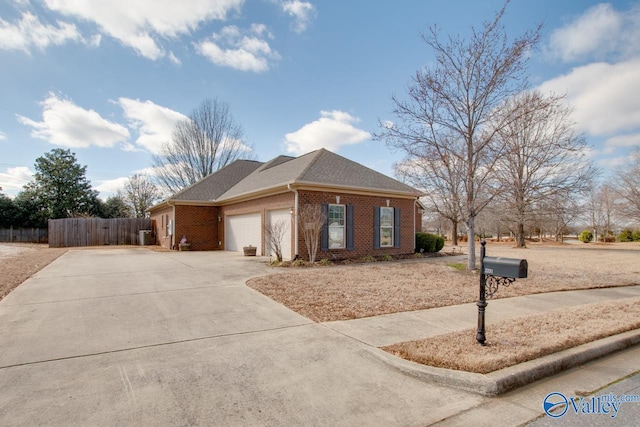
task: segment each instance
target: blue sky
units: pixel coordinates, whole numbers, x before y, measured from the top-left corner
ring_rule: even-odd
[[[503,1],[417,1],[191,0],[112,0],[103,2],[87,0],[3,0],[0,5],[0,186],[5,194],[14,195],[31,179],[36,158],[56,147],[72,149],[93,184],[105,198],[122,185],[128,176],[140,172],[152,173],[151,158],[169,138],[173,124],[206,98],[217,98],[229,104],[236,120],[241,124],[260,161],[265,161],[280,154],[298,155],[323,147],[391,176],[393,162],[403,158],[371,138],[381,120],[392,120],[390,95],[403,95],[410,78],[418,68],[431,64],[434,57],[419,36],[429,25],[437,24],[444,34],[468,34],[470,27],[492,17]],[[504,20],[509,35],[514,37],[544,21],[545,27],[540,47],[530,58],[531,83],[542,90],[565,94],[575,109],[576,126],[594,147],[590,154],[598,166],[610,172],[625,160],[629,149],[640,142],[640,1],[598,2],[594,1],[512,0]]]

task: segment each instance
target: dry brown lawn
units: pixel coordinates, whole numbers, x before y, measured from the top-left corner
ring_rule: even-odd
[[[275,274],[249,280],[248,285],[293,310],[317,322],[354,319],[398,312],[418,310],[473,302],[477,300],[479,275],[466,271],[458,271],[446,264],[457,262],[448,257],[442,257],[412,261],[383,263],[377,262],[347,266],[292,269],[278,269]],[[493,298],[501,298],[557,291],[640,284],[640,244],[576,245],[553,246],[532,244],[529,249],[516,249],[509,244],[487,243],[487,255],[528,259],[529,278],[519,280],[508,288],[502,287]]]
[[[612,335],[640,328],[640,298],[629,298],[610,302],[592,304],[545,313],[520,317],[491,326],[491,339],[486,346],[480,346],[475,340],[475,330],[466,330],[441,335],[426,339],[395,344],[382,349],[399,357],[419,363],[438,367],[484,374],[560,351]]]
[[[65,248],[49,248],[48,245],[40,244],[6,243],[0,243],[0,301],[15,288],[68,250]]]
[[[373,263],[342,267],[314,268],[282,272],[251,280],[248,285],[316,322],[350,319],[474,302],[478,297],[479,275],[451,267],[463,261],[442,257],[423,260],[392,263]],[[491,340],[481,347],[475,340],[475,329],[445,334],[427,339],[396,344],[383,349],[400,357],[420,363],[446,368],[481,373],[487,373],[618,333],[640,328],[640,297],[588,305],[521,317],[491,326]],[[486,255],[528,259],[529,277],[518,281],[507,288],[501,286],[494,299],[538,293],[640,284],[640,244],[568,245],[548,244],[530,244],[529,249],[514,249],[511,244],[488,243]],[[444,248],[450,252],[455,248]]]

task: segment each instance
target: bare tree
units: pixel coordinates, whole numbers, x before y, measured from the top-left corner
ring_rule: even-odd
[[[494,119],[497,109],[505,99],[522,91],[528,85],[524,75],[530,52],[538,42],[541,26],[510,42],[501,23],[507,4],[479,29],[474,28],[468,41],[460,36],[450,36],[443,42],[440,38],[437,27],[431,27],[422,40],[435,51],[435,65],[416,72],[408,87],[409,101],[392,96],[393,111],[398,119],[397,123],[381,122],[381,131],[377,137],[386,141],[388,146],[403,150],[409,159],[424,157],[430,160],[441,159],[454,159],[463,167],[457,172],[461,175],[464,189],[461,200],[463,219],[467,226],[469,255],[467,268],[475,270],[475,218],[495,194],[492,188],[492,175],[493,165],[500,153],[500,148],[494,144],[496,132],[505,124]]]
[[[616,182],[617,180],[616,190],[621,199],[620,208],[621,214],[633,221],[640,223],[640,148],[636,148],[631,154],[630,159],[626,165],[616,175]]]
[[[177,123],[173,132],[172,141],[164,145],[160,155],[154,156],[153,165],[157,170],[159,183],[171,193],[175,193],[185,187],[192,184],[239,158],[254,159],[253,148],[245,142],[243,128],[236,123],[227,104],[214,99],[207,99],[191,112],[188,118]]]
[[[505,101],[496,118],[498,122],[507,124],[498,128],[496,137],[504,148],[494,168],[497,177],[501,184],[501,201],[511,214],[515,223],[516,247],[525,247],[525,226],[534,205],[552,196],[560,194],[586,192],[597,172],[587,157],[587,145],[584,137],[575,134],[571,117],[571,109],[562,103],[562,96],[545,96],[535,90],[519,94]]]
[[[320,243],[320,235],[326,219],[325,215],[323,213],[320,205],[316,205],[304,204],[298,210],[298,219],[299,229],[301,230],[310,262],[314,263],[317,255]]]
[[[541,241],[543,237],[543,227],[551,230],[556,242],[563,242],[564,238],[569,226],[580,217],[580,207],[578,201],[578,195],[573,192],[567,191],[565,192],[558,192],[543,200],[537,207],[539,211],[538,215],[542,220],[540,223],[540,229],[539,233]]]
[[[282,262],[283,258],[282,247],[282,242],[285,235],[291,226],[284,220],[279,220],[274,222],[268,222],[265,229],[265,237],[267,245],[268,250],[274,253],[278,262]]]
[[[584,219],[588,222],[592,230],[595,241],[601,240],[606,242],[606,236],[612,235],[612,230],[614,218],[618,203],[618,196],[613,188],[611,184],[606,183],[599,185],[595,185],[590,189],[587,200],[583,209],[585,215]]]
[[[451,239],[454,246],[458,245],[458,225],[462,218],[462,212],[463,206],[461,197],[464,193],[464,184],[461,172],[463,166],[457,157],[444,156],[440,158],[422,155],[394,164],[395,173],[399,178],[417,188],[421,189],[425,194],[424,198],[428,207],[451,222]]]
[[[120,192],[119,196],[126,204],[133,217],[138,218],[144,218],[148,209],[160,198],[159,190],[149,177],[143,174],[135,174],[129,178]]]

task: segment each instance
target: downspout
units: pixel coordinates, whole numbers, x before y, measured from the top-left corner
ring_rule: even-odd
[[[287,184],[288,190],[294,192],[294,251],[295,255],[294,256],[294,260],[297,260],[299,257],[299,247],[298,238],[299,234],[298,225],[298,220],[299,198],[299,194],[297,189],[292,189],[291,184]]]
[[[419,199],[419,197],[416,197],[416,200],[414,201],[413,216],[413,229],[414,249],[414,253],[416,250],[416,244],[415,246],[416,238],[416,211],[418,208],[417,203]]]
[[[168,201],[167,199],[167,203],[169,207],[172,207],[173,227],[172,231],[171,229],[172,234],[170,236],[170,250],[173,250],[174,248],[175,231],[176,227],[176,213],[175,204],[172,204],[169,199]]]

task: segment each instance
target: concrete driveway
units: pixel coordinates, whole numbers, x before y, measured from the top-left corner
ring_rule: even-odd
[[[312,322],[243,285],[248,278],[270,272],[259,260],[225,252],[153,252],[142,248],[110,249],[71,250],[0,301],[0,425],[427,425],[480,404],[484,398],[456,390],[430,385],[398,372],[370,354],[366,345]]]

